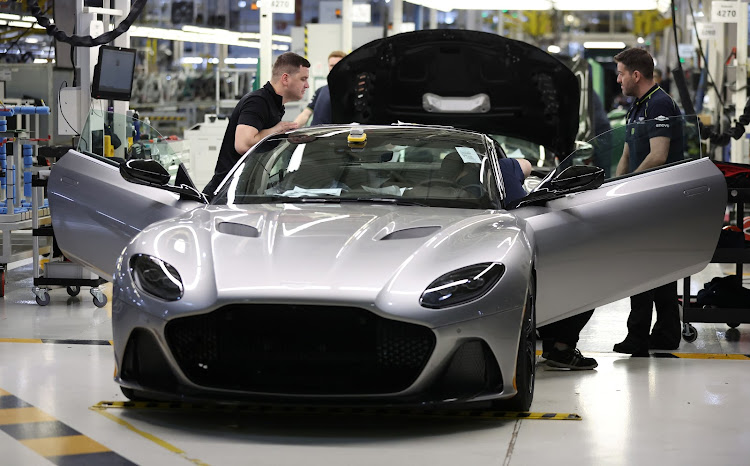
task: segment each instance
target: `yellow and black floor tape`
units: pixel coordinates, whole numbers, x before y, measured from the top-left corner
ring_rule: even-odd
[[[655,358],[663,358],[667,359],[671,358],[676,359],[706,359],[745,360],[750,360],[750,354],[709,353],[684,353],[662,352],[654,352],[649,355]],[[616,353],[596,353],[594,354],[603,356],[610,355],[614,355],[620,357],[628,357],[628,355]],[[536,353],[538,357],[543,353],[540,349]]]
[[[698,359],[714,359],[737,360],[750,360],[750,355],[744,354],[727,354],[705,353],[674,353],[657,352],[651,353],[651,357],[662,358]]]
[[[86,340],[64,339],[38,339],[8,338],[0,338],[0,343],[36,343],[57,344],[80,345],[97,345],[112,346],[112,340]]]
[[[142,409],[165,410],[206,410],[222,412],[277,415],[281,414],[300,415],[342,415],[419,417],[430,418],[438,417],[453,418],[499,419],[577,420],[582,420],[581,415],[570,413],[518,412],[487,410],[459,410],[437,409],[356,407],[285,405],[233,404],[174,402],[133,402],[101,401],[90,409]]]
[[[114,452],[107,447],[84,435],[39,409],[8,392],[0,389],[0,430],[51,462],[55,464],[73,465],[134,465],[134,463]]]

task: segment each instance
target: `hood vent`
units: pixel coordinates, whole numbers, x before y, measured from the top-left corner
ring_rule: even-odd
[[[260,237],[260,231],[254,227],[248,225],[236,223],[228,222],[222,222],[217,224],[217,229],[219,232],[231,235],[245,237]]]
[[[381,240],[415,239],[430,236],[442,228],[439,226],[427,226],[425,227],[417,227],[399,230],[389,234],[382,238]]]

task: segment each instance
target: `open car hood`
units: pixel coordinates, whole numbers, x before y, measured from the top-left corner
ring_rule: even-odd
[[[579,89],[577,78],[562,62],[538,48],[526,43],[483,32],[459,30],[427,30],[401,34],[373,41],[355,50],[336,65],[327,78],[332,98],[333,123],[391,124],[397,122],[444,125],[521,138],[544,146],[561,156],[572,152],[578,127]]]

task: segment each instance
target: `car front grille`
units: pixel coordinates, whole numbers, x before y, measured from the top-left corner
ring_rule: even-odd
[[[168,322],[165,332],[168,345],[183,372],[193,383],[205,387],[253,392],[320,395],[396,393],[409,387],[419,375],[435,347],[435,334],[427,327],[382,318],[364,309],[349,307],[293,305],[235,304],[226,306],[208,314],[178,318]]]

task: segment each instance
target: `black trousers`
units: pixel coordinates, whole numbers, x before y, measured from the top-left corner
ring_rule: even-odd
[[[594,309],[553,323],[538,327],[538,332],[540,337],[543,341],[543,351],[549,351],[555,342],[563,343],[575,348],[579,340],[580,332],[593,315]]]
[[[648,340],[651,329],[652,313],[655,304],[657,318],[651,333],[665,339],[679,342],[681,331],[677,290],[677,281],[647,291],[630,297],[631,305],[631,311],[627,321],[628,333],[628,338],[643,342]]]

